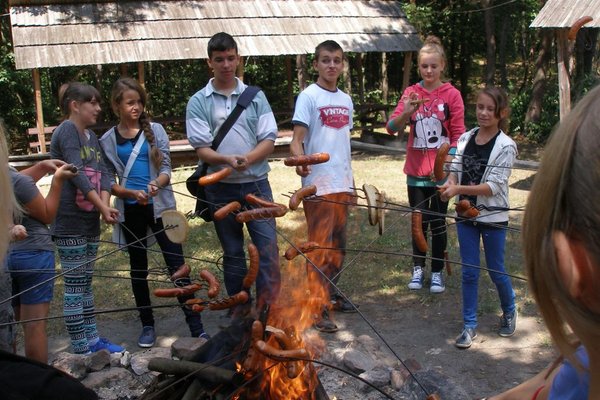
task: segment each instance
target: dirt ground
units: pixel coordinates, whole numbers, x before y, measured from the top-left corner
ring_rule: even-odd
[[[414,359],[426,370],[434,370],[450,379],[468,394],[467,399],[481,398],[503,391],[536,374],[552,360],[555,354],[548,335],[528,292],[526,282],[514,280],[519,314],[516,334],[510,338],[501,338],[496,334],[499,312],[497,297],[486,273],[482,272],[480,282],[489,282],[480,286],[480,308],[478,336],[469,350],[458,350],[453,341],[462,329],[460,277],[460,268],[454,268],[453,274],[447,277],[445,294],[429,295],[428,282],[422,291],[407,291],[406,284],[410,273],[406,267],[409,261],[402,261],[402,271],[369,283],[359,271],[363,265],[358,261],[340,280],[342,290],[348,289],[348,297],[359,306],[360,313],[348,314],[335,313],[333,317],[340,329],[336,334],[321,334],[329,348],[343,348],[360,335],[368,335],[377,340],[382,349],[390,348],[401,360]],[[132,312],[116,317],[99,316],[99,330],[101,334],[124,346],[131,352],[139,351],[136,343],[140,328],[137,318]],[[353,164],[356,182],[371,182],[391,193],[403,179],[401,165],[395,164],[393,170],[383,163],[378,171],[369,167],[373,161],[357,159]],[[189,335],[180,311],[169,309],[156,310],[158,345],[167,346],[178,337]],[[347,384],[352,378],[326,379],[331,372],[324,368],[318,372],[331,399],[374,399],[385,398],[374,392],[365,393],[357,390],[355,385]],[[532,174],[515,173],[510,188],[516,199],[510,203],[518,206],[524,204]],[[50,337],[50,352],[70,351],[67,336],[64,332]],[[207,333],[215,334],[223,323],[219,313],[205,313],[203,317]],[[273,191],[277,196],[289,190],[291,176],[280,177],[281,183],[272,180]],[[373,264],[385,264],[388,268],[398,262],[381,255]],[[365,219],[361,217],[350,228],[359,234],[366,224]],[[508,246],[507,261],[517,265],[521,276],[520,258],[514,259]],[[425,393],[415,393],[414,399],[425,399]],[[399,192],[395,201],[407,202]],[[364,243],[351,243],[361,249]],[[408,246],[408,239],[403,239],[402,245]],[[394,399],[406,399],[392,393]],[[391,228],[394,221],[390,217],[388,224]],[[284,197],[275,201],[285,202]],[[383,245],[388,239],[384,236]]]
[[[329,349],[345,347],[360,335],[368,335],[375,339],[383,350],[391,355],[383,339],[402,360],[415,359],[424,370],[433,370],[447,377],[469,395],[468,399],[479,398],[503,391],[536,374],[555,356],[542,324],[533,307],[521,305],[516,334],[510,338],[501,338],[495,332],[498,322],[495,314],[481,315],[478,336],[469,350],[460,350],[454,347],[454,339],[461,329],[460,291],[453,287],[449,287],[445,294],[431,296],[427,290],[398,299],[390,299],[384,304],[381,299],[366,299],[359,304],[360,314],[334,314],[334,318],[340,329],[336,334],[321,334]],[[356,382],[352,383],[353,378],[348,376],[339,379],[340,374],[322,367],[318,373],[331,399],[349,400],[386,398],[375,392],[365,393],[356,389]],[[140,329],[138,321],[110,320],[99,316],[99,329],[101,334],[122,345],[131,352],[139,351],[136,342]],[[177,337],[188,336],[187,328],[179,311],[158,310],[157,315],[157,346],[169,346]],[[203,313],[203,318],[207,332],[215,334],[226,319],[219,313]],[[66,335],[54,335],[50,339],[51,354],[70,350]],[[415,398],[422,399],[426,397],[423,393],[417,393]],[[376,330],[383,340],[379,338],[369,324]],[[394,399],[406,398],[394,396],[394,392],[390,392]]]

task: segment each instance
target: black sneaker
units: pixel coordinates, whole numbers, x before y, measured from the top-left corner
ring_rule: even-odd
[[[504,337],[509,337],[514,335],[516,329],[517,311],[516,309],[510,314],[503,313],[500,319],[500,327],[498,331],[499,336]]]
[[[466,349],[470,347],[471,347],[473,339],[477,337],[477,335],[475,329],[471,328],[465,328],[460,335],[456,338],[455,345],[457,348]]]
[[[332,301],[332,307],[334,311],[336,311],[346,313],[356,313],[357,311],[358,305],[354,304],[354,305],[341,296],[336,295]]]
[[[314,323],[313,327],[317,330],[321,332],[329,333],[333,333],[338,331],[337,325],[329,319],[329,314],[327,310],[328,309],[324,309],[319,319]]]

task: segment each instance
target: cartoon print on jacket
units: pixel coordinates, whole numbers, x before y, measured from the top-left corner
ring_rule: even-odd
[[[426,149],[437,149],[444,143],[449,143],[448,133],[443,124],[449,117],[449,112],[448,105],[441,99],[435,99],[427,104],[423,104],[418,112],[416,113],[415,118],[412,122],[414,126],[413,148]]]

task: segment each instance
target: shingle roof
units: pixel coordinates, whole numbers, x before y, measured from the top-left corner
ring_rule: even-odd
[[[123,1],[79,2],[72,4],[56,1],[12,1],[10,11],[16,68],[31,68],[167,60],[207,58],[206,43],[214,33],[225,31],[236,37],[242,56],[259,56],[313,53],[316,44],[328,39],[337,40],[346,52],[379,52],[414,51],[420,49],[421,43],[415,28],[411,26],[397,1],[375,0],[222,0],[188,1]]]
[[[588,28],[593,27],[600,28],[600,1],[596,0],[547,0],[543,7],[529,27],[535,28],[568,28],[572,26],[575,21],[584,16],[590,16],[594,19],[583,27]]]

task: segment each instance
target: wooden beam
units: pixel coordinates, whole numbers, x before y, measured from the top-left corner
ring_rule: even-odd
[[[293,83],[292,60],[291,55],[285,56],[286,76],[287,80],[288,102],[288,107],[293,110],[294,107],[294,102]]]
[[[557,64],[559,88],[559,101],[560,121],[569,113],[571,108],[570,87],[570,78],[568,69],[570,57],[568,35],[568,29],[559,29],[556,36],[557,48]]]
[[[41,86],[41,82],[40,78],[39,69],[32,69],[32,75],[34,87],[34,97],[36,113],[36,125],[38,132],[38,138],[40,149],[40,153],[46,153],[46,146],[44,128],[44,122],[42,102]]]
[[[244,79],[244,58],[245,57],[241,56],[239,58],[239,63],[237,67],[236,74],[236,75],[243,83]]]
[[[137,63],[138,73],[138,82],[145,90],[145,73],[144,62],[139,62]]]

